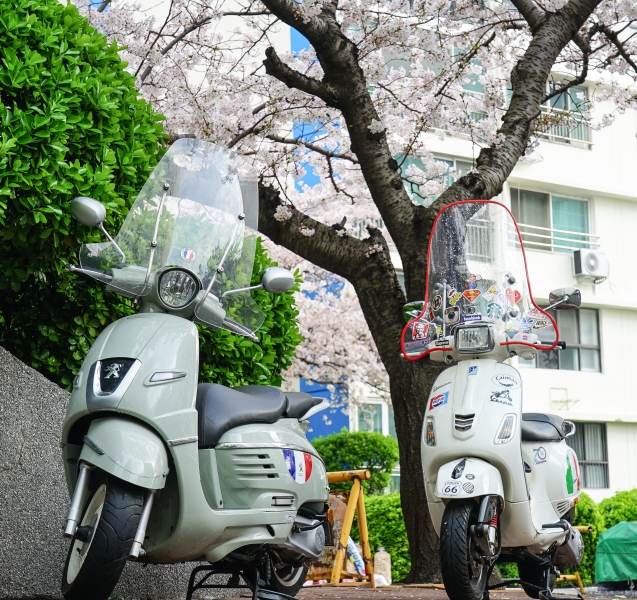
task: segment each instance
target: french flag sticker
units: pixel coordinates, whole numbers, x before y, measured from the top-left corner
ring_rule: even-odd
[[[302,484],[308,481],[312,472],[312,455],[308,453],[295,450],[282,449],[283,455],[286,465],[291,476],[296,482]]]

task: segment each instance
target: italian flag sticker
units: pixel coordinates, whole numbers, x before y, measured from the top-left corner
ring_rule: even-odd
[[[283,455],[286,465],[291,476],[296,482],[302,484],[307,482],[311,475],[312,471],[312,455],[308,453],[295,450],[282,449]]]

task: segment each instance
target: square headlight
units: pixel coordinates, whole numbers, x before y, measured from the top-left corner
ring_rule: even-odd
[[[491,326],[485,324],[474,325],[463,327],[457,327],[455,331],[455,349],[460,353],[480,353],[492,351],[495,341]]]

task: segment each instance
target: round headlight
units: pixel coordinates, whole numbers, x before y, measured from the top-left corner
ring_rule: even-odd
[[[199,290],[199,284],[195,277],[186,271],[179,269],[173,269],[162,274],[159,281],[159,295],[162,301],[168,306],[174,308],[181,308],[190,303]]]

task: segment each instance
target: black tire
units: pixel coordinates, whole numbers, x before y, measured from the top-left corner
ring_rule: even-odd
[[[91,490],[83,511],[81,525],[89,525],[94,522],[90,530],[94,532],[88,541],[83,543],[75,536],[71,542],[64,568],[62,579],[62,592],[65,600],[108,600],[118,581],[126,563],[140,519],[144,497],[144,490],[100,471],[92,473]],[[74,552],[84,558],[77,558]]]
[[[295,596],[304,585],[308,571],[308,567],[301,565],[294,566],[280,563],[275,555],[271,555],[269,560],[271,565],[271,576],[264,588],[291,596]]]
[[[525,592],[528,596],[537,600],[539,599],[539,590],[528,586],[524,582],[543,588],[545,587],[544,571],[536,562],[529,560],[523,560],[518,563],[519,578],[523,583],[521,584]],[[556,576],[552,573],[549,580],[550,590],[553,590],[556,580]]]
[[[440,535],[440,561],[443,581],[446,592],[450,600],[482,600],[487,584],[488,567],[475,560],[476,550],[470,532],[470,527],[477,523],[478,513],[478,506],[476,502],[470,499],[451,500],[444,511]]]

